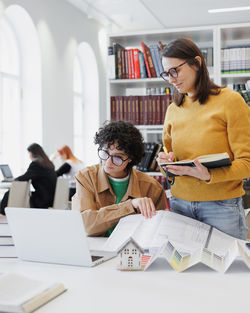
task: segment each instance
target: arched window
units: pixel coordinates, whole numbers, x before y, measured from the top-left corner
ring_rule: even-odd
[[[40,47],[38,38],[34,24],[27,12],[21,7],[17,5],[10,5],[4,12],[3,17],[0,22],[0,120],[0,163],[9,163],[15,176],[20,174],[26,168],[28,161],[26,149],[28,145],[34,141],[41,142],[42,138],[41,101],[41,66]]]
[[[74,119],[73,123],[74,127],[74,154],[83,161],[85,166],[95,164],[93,163],[98,163],[97,148],[94,144],[93,141],[94,136],[99,127],[99,93],[98,72],[96,60],[94,53],[89,44],[84,42],[78,46],[74,62],[74,88],[73,86],[74,94],[73,93],[74,101]]]
[[[0,23],[0,102],[0,157],[2,163],[9,163],[14,171],[20,168],[21,136],[21,124],[20,122],[21,108],[20,93],[21,95],[20,62],[20,48],[15,33],[11,24],[8,19],[4,17]],[[18,154],[18,158],[14,157]]]
[[[74,105],[73,112],[74,124],[73,122],[74,128],[74,154],[79,158],[83,160],[84,158],[84,153],[83,149],[84,145],[83,138],[83,121],[84,117],[83,112],[83,71],[81,64],[80,58],[78,53],[77,52],[74,62],[74,80],[73,78],[74,84],[73,88],[74,96],[73,94],[74,100],[73,98]]]

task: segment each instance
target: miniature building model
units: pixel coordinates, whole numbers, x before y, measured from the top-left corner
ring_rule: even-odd
[[[119,261],[118,269],[123,270],[144,270],[147,264],[151,257],[150,255],[145,255],[143,250],[134,240],[130,238],[129,240],[125,242],[119,253],[120,260]]]

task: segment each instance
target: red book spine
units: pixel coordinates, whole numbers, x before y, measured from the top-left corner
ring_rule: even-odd
[[[142,50],[144,58],[147,71],[148,77],[151,78],[152,76],[150,70],[149,64],[146,52],[146,50],[144,42],[141,42]]]
[[[141,78],[140,70],[139,57],[139,49],[133,49],[133,53],[134,67],[135,76],[134,78],[136,79]]]
[[[143,44],[144,49],[146,57],[145,61],[147,58],[149,70],[150,71],[151,77],[157,77],[156,70],[155,70],[151,54],[149,47],[144,43]],[[144,57],[145,59],[145,56]]]
[[[131,78],[134,79],[135,77],[134,63],[133,50],[134,49],[130,49],[130,55],[131,69]]]
[[[131,49],[128,49],[127,52],[128,68],[128,71],[129,77],[127,78],[131,79],[132,77],[132,73],[131,58]]]

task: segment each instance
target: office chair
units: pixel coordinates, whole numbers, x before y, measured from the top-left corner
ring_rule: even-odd
[[[31,182],[30,180],[28,181],[13,181],[11,185],[8,199],[8,203],[7,206],[10,207],[16,207],[29,208],[30,206],[30,186]]]
[[[69,190],[69,180],[65,178],[59,177],[58,176],[57,180],[54,198],[53,205],[53,209],[68,209]]]

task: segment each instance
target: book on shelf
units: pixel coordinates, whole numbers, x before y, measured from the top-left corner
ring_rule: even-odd
[[[139,49],[132,49],[133,56],[134,70],[134,78],[137,79],[141,78],[140,69],[139,54]]]
[[[157,157],[159,153],[162,149],[162,145],[161,143],[157,143],[156,145],[155,143],[154,149],[152,154],[153,156],[150,163],[148,167],[148,171],[150,172],[154,172],[156,169],[158,165],[158,164],[156,160]]]
[[[14,273],[9,273],[5,274],[0,274],[0,312],[25,313],[32,312],[43,305],[67,290],[62,283],[54,283],[46,282],[31,278],[20,274]]]
[[[154,67],[156,74],[157,77],[160,77],[160,71],[158,66],[157,57],[154,45],[149,45],[150,52],[151,54]]]
[[[239,47],[235,46],[237,47],[222,48],[221,51],[221,70],[222,74],[229,74],[246,73],[250,72],[250,47],[248,46]]]
[[[144,171],[146,159],[147,159],[147,151],[148,143],[144,142],[144,155],[141,160],[138,164],[136,168],[137,170]]]
[[[107,68],[108,78],[111,79],[116,79],[116,63],[114,51],[114,47],[112,46],[108,46],[108,53]]]
[[[160,74],[164,71],[161,59],[160,53],[160,49],[158,45],[156,44],[151,44],[153,45],[149,45],[149,48],[151,53],[154,66],[154,67],[156,71],[157,77],[160,77]]]
[[[157,77],[153,62],[150,50],[148,46],[143,42],[141,42],[142,50],[143,50],[143,54],[145,61],[147,72],[149,78],[153,78]]]
[[[158,64],[159,69],[159,73],[162,73],[164,70],[162,63],[162,59],[160,51],[161,51],[159,45],[155,44],[154,46],[156,54],[157,59],[156,57],[156,59]]]
[[[123,46],[118,43],[113,43],[113,49],[115,57],[115,63],[116,75],[116,79],[122,79],[122,53],[121,51],[126,49]]]
[[[149,142],[147,144],[146,142],[145,160],[144,162],[142,171],[147,172],[151,164],[152,160],[154,157],[154,152],[156,144],[157,143]]]
[[[157,143],[151,142],[146,142],[148,143],[144,143],[145,155],[139,164],[138,163],[137,169],[144,172],[154,171],[157,166],[157,162],[156,162],[155,158],[158,154],[162,146],[162,145]]]
[[[141,78],[147,78],[147,72],[144,58],[143,54],[140,50],[139,52],[139,60],[140,70],[140,74]]]
[[[220,167],[229,166],[231,165],[231,161],[229,156],[227,152],[222,153],[212,154],[198,156],[196,159],[203,165],[208,168],[216,168]],[[191,160],[187,159],[188,160],[183,160],[172,162],[167,162],[161,163],[159,164],[161,168],[165,171],[166,171],[166,167],[167,165],[184,166],[195,166],[194,161],[195,160]],[[176,176],[170,172],[167,174],[170,176]]]
[[[135,96],[110,96],[110,104],[111,120],[124,120],[129,121],[136,125],[162,125],[164,122],[165,115],[168,107],[171,101],[171,94],[161,94],[157,95]]]
[[[157,214],[148,220],[140,214],[130,215],[122,218],[109,238],[105,243],[103,247],[103,251],[120,251],[126,241],[131,238],[146,252],[150,255],[151,251],[155,256],[155,250],[158,249],[158,257],[164,257],[174,269],[179,272],[184,270],[200,262],[205,264],[215,270],[224,273],[230,266],[237,257],[240,257],[250,269],[250,250],[246,241],[235,238],[224,233],[211,226],[191,218],[167,210],[157,211]]]

